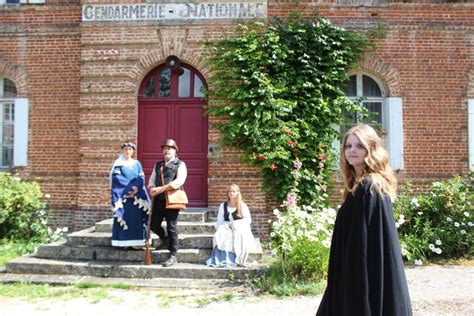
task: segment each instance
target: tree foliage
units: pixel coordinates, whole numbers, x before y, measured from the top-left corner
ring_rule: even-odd
[[[364,38],[332,24],[324,18],[316,17],[310,21],[300,20],[275,20],[268,25],[256,22],[240,26],[234,36],[206,43],[210,49],[209,63],[211,70],[209,95],[210,99],[209,114],[222,119],[215,126],[221,132],[223,143],[242,150],[244,161],[260,168],[264,181],[264,188],[279,200],[283,199],[292,188],[293,177],[291,173],[295,159],[303,163],[299,192],[301,205],[311,205],[318,202],[321,198],[314,188],[316,182],[325,187],[333,158],[331,143],[338,135],[333,127],[344,123],[346,112],[362,110],[360,106],[350,101],[345,95],[343,86],[347,78],[347,72],[361,54],[367,43]]]

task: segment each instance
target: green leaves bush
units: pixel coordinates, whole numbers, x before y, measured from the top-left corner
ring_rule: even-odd
[[[464,178],[456,177],[447,181],[433,183],[428,193],[424,195],[414,196],[411,184],[407,183],[402,189],[394,207],[403,255],[408,262],[420,264],[425,260],[444,258],[450,259],[465,256],[472,257],[474,236],[473,225],[474,188],[473,174],[471,173]]]
[[[49,214],[46,208],[46,204],[41,201],[42,194],[39,185],[34,182],[29,182],[13,177],[8,173],[0,173],[0,210],[0,239],[19,240],[46,240],[49,236],[49,231],[47,225],[47,221]]]
[[[266,190],[279,200],[283,200],[292,188],[291,172],[293,159],[298,158],[305,166],[299,186],[301,205],[314,205],[320,202],[313,186],[320,176],[327,184],[333,159],[331,144],[338,135],[334,128],[344,122],[346,113],[364,110],[346,97],[342,87],[347,78],[347,71],[361,54],[367,43],[362,37],[334,25],[324,18],[316,17],[312,21],[294,20],[287,21],[275,20],[268,25],[253,23],[240,26],[234,37],[206,43],[210,50],[208,61],[211,69],[208,112],[219,119],[215,126],[221,132],[223,143],[241,150],[244,161],[260,168]]]
[[[319,281],[327,276],[327,269],[332,232],[336,214],[334,209],[327,207],[327,203],[321,203],[314,207],[299,204],[299,183],[303,178],[305,166],[297,160],[293,164],[291,175],[293,179],[293,188],[288,194],[282,205],[283,211],[276,209],[272,212],[276,217],[270,233],[270,247],[275,254],[282,273],[282,280],[287,281],[303,282],[310,281]],[[329,198],[319,183],[314,183],[315,190],[321,199]]]

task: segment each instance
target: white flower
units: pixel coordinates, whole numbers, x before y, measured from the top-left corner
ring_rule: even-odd
[[[455,222],[454,225],[456,227],[460,227],[460,224],[457,222]]]
[[[439,248],[435,248],[434,251],[435,252],[438,254],[441,254],[442,252],[443,251]]]
[[[62,230],[64,232],[68,232],[68,227],[63,227]]]
[[[330,248],[330,245],[331,243],[329,239],[325,239],[322,243],[324,247],[329,248]]]
[[[405,223],[405,218],[403,214],[402,213],[399,217],[398,221],[396,223],[396,227],[398,228]]]
[[[421,215],[424,213],[422,212],[421,211],[416,214]]]
[[[435,246],[433,244],[429,244],[429,249],[433,251],[435,251]]]
[[[419,207],[420,206],[417,198],[413,198],[411,201],[411,202],[414,206]]]
[[[446,220],[449,222],[451,222],[453,220],[449,217],[448,216]]]
[[[423,264],[422,260],[418,260],[418,259],[414,261],[414,264],[418,266],[421,266]]]
[[[463,215],[467,217],[469,216],[469,213],[468,212],[464,212]]]
[[[436,245],[441,245],[442,244],[441,240],[437,239],[439,240],[436,240],[435,244],[436,242]]]
[[[44,197],[49,199],[50,197],[51,199],[51,195],[49,194],[45,194]]]
[[[277,216],[281,213],[280,212],[278,209],[274,209],[273,212],[274,215]]]
[[[462,234],[466,234],[466,231],[465,230],[461,230],[460,233]]]
[[[468,226],[472,227],[474,224],[472,222],[468,222]]]
[[[271,232],[270,235],[271,237],[275,237],[276,233],[275,235],[275,232]]]
[[[406,248],[402,247],[401,250],[402,255],[405,256],[408,254],[408,250],[407,252]]]

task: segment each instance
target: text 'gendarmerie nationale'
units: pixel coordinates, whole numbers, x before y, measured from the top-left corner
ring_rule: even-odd
[[[136,4],[104,5],[83,5],[82,21],[86,22],[101,21],[129,21],[152,20],[192,19],[234,19],[257,18],[267,18],[267,2],[245,2],[243,3],[198,3],[158,4]]]

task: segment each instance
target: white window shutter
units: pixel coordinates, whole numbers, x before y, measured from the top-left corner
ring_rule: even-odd
[[[469,159],[469,170],[474,170],[474,99],[468,99],[468,137]]]
[[[403,132],[403,103],[401,98],[390,97],[385,99],[383,106],[383,124],[385,129],[388,133],[386,140],[386,149],[388,150],[390,157],[390,165],[395,170],[403,170],[404,166],[403,151],[404,147]]]
[[[15,115],[14,120],[14,141],[13,158],[14,166],[27,166],[28,137],[28,116],[29,112],[28,99],[15,99],[14,111]]]

